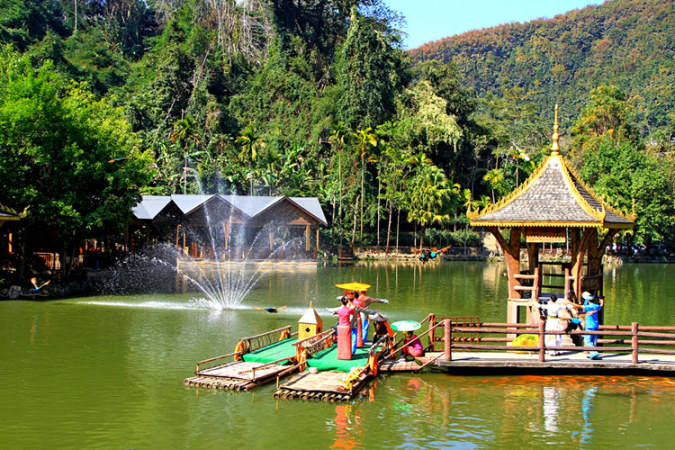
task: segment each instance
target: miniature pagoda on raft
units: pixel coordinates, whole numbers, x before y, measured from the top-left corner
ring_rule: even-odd
[[[558,109],[556,104],[554,129],[551,153],[517,189],[497,203],[481,211],[468,211],[469,223],[475,227],[484,227],[493,234],[500,246],[506,260],[509,292],[507,311],[507,321],[511,324],[530,320],[530,310],[526,307],[531,299],[543,299],[553,294],[578,303],[584,290],[601,295],[603,286],[602,256],[606,247],[619,231],[633,228],[635,217],[622,214],[610,206],[587,186],[565,158],[559,154]],[[569,247],[568,259],[561,263],[545,263],[538,261],[542,243],[567,243]],[[528,257],[528,268],[521,269],[521,239],[524,235]],[[557,277],[562,278],[562,283],[543,285],[544,274],[548,279]],[[561,270],[546,274],[543,268],[555,265],[561,266]],[[509,229],[508,243],[500,229]],[[526,310],[527,318],[521,314],[521,306]],[[543,288],[551,291],[543,294]]]

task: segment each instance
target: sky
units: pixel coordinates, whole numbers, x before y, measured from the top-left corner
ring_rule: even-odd
[[[407,22],[405,31],[409,34],[404,47],[409,49],[418,47],[422,44],[469,31],[505,24],[518,22],[522,23],[541,18],[552,18],[556,15],[576,9],[581,9],[589,5],[597,5],[602,4],[604,0],[384,0],[389,7],[403,14]]]

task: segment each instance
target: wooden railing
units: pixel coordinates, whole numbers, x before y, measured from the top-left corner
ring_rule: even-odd
[[[440,351],[444,344],[444,336],[439,336],[435,331],[437,324],[441,324],[446,320],[450,320],[455,327],[472,327],[480,325],[480,318],[476,316],[450,317],[438,317],[432,313],[420,323],[428,322],[430,331],[429,334],[429,345],[424,349],[430,351]],[[463,333],[459,338],[461,342],[479,342],[481,338],[480,335],[469,332],[467,333]]]
[[[597,331],[544,331],[545,322],[541,322],[537,327],[527,324],[489,323],[481,323],[469,326],[458,326],[448,319],[443,321],[445,335],[445,356],[448,361],[452,360],[452,350],[499,351],[521,351],[538,352],[539,362],[545,362],[546,351],[554,351],[630,353],[632,364],[638,364],[640,354],[652,354],[675,355],[675,350],[671,348],[664,348],[675,346],[675,327],[669,326],[640,326],[636,321],[629,326],[611,325],[604,325]],[[546,346],[545,335],[566,335],[576,336],[597,335],[599,347],[565,346]],[[538,336],[538,347],[504,345],[512,340],[507,336],[523,334],[533,334]],[[463,341],[461,336],[466,333],[472,333],[483,337],[476,343],[467,343]],[[499,337],[487,337],[495,334]]]
[[[244,348],[240,351],[235,350],[235,352],[224,355],[211,358],[196,363],[196,373],[200,372],[200,366],[204,364],[232,357],[239,356],[273,344],[280,341],[285,335],[290,338],[291,337],[297,335],[297,332],[291,334],[291,325],[257,335],[243,338],[240,341]]]

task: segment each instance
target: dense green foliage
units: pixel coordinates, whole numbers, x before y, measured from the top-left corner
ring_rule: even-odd
[[[28,207],[27,221],[33,228],[58,232],[62,239],[96,236],[99,232],[120,231],[131,218],[130,210],[140,199],[139,190],[149,182],[151,155],[140,152],[140,143],[123,117],[123,109],[109,105],[105,100],[98,100],[81,84],[65,81],[55,72],[51,63],[46,63],[38,70],[34,70],[28,57],[21,57],[6,47],[0,50],[0,163],[0,189],[3,193],[3,202],[16,208]]]
[[[675,11],[672,0],[610,0],[599,6],[576,10],[552,19],[505,25],[466,33],[424,45],[410,52],[416,61],[435,60],[455,62],[468,86],[474,89],[480,97],[494,96],[502,97],[504,89],[522,88],[530,97],[530,102],[536,106],[538,114],[551,118],[554,104],[562,105],[561,116],[563,127],[570,126],[588,100],[588,93],[600,84],[615,85],[626,93],[636,112],[636,123],[643,135],[655,134],[669,123],[668,114],[675,106]]]
[[[379,0],[74,0],[10,0],[0,5],[0,39],[14,48],[2,50],[0,64],[8,81],[0,88],[2,173],[17,183],[5,189],[1,203],[20,209],[30,204],[34,218],[60,230],[74,229],[83,234],[109,229],[113,223],[122,223],[139,194],[218,192],[264,195],[318,196],[329,218],[331,243],[390,245],[401,227],[434,238],[434,228],[459,230],[466,226],[465,208],[484,206],[513,190],[549,151],[553,104],[560,101],[564,115],[563,130],[575,123],[574,138],[562,141],[585,179],[621,209],[638,212],[638,229],[632,239],[648,243],[668,242],[671,225],[673,172],[668,154],[673,142],[673,13],[667,1],[619,0],[553,19],[469,33],[407,53],[400,48],[399,17]],[[618,122],[598,129],[602,104]],[[57,168],[61,185],[39,195],[58,180],[47,177],[37,187],[36,173],[54,175]],[[607,167],[612,161],[625,161],[626,169]],[[29,122],[39,125],[25,135]],[[124,157],[120,164],[102,162]],[[646,177],[658,169],[658,180]],[[435,57],[449,62],[424,61]]]

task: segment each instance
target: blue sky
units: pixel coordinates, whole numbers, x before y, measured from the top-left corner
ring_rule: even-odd
[[[406,48],[415,48],[427,42],[440,39],[472,30],[486,28],[498,25],[518,22],[523,23],[540,18],[551,18],[558,14],[562,14],[575,9],[581,9],[589,5],[597,5],[602,4],[604,0],[385,0],[386,5],[403,14],[407,22],[406,31],[408,35],[406,42]]]

